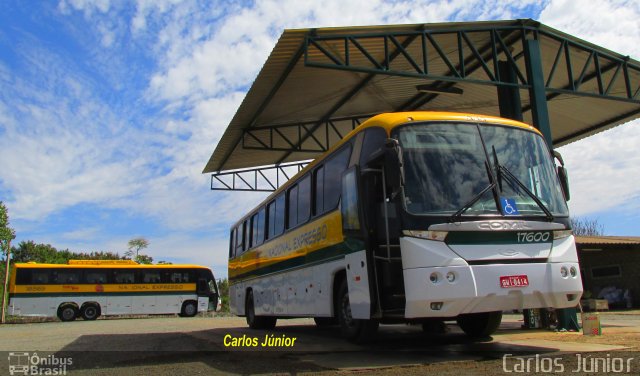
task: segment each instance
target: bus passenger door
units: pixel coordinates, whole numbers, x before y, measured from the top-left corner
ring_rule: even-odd
[[[215,311],[218,309],[219,301],[219,295],[216,284],[214,279],[209,279],[209,281],[203,278],[199,278],[197,284],[198,308],[198,312]]]
[[[371,319],[371,307],[372,297],[369,274],[369,260],[363,235],[362,218],[362,211],[360,203],[359,172],[358,166],[353,166],[345,171],[342,176],[341,212],[343,232],[349,253],[345,256],[346,266],[346,271],[350,305],[352,317],[356,319]]]
[[[402,205],[399,194],[404,180],[401,171],[401,153],[395,139],[387,139],[383,145],[361,161],[362,165],[362,190],[361,203],[366,233],[365,237],[372,261],[374,288],[376,300],[376,309],[379,314],[388,313],[392,315],[397,315],[405,308],[404,284],[399,239],[401,226],[398,208]]]

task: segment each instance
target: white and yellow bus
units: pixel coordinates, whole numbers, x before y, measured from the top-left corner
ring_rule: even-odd
[[[280,317],[314,317],[318,326],[339,323],[343,333],[349,340],[362,341],[374,333],[380,323],[422,323],[425,329],[454,319],[469,336],[483,337],[492,334],[499,326],[503,310],[549,307],[559,308],[576,307],[582,292],[576,248],[569,221],[566,170],[554,162],[554,155],[537,129],[521,122],[481,115],[435,112],[383,113],[364,122],[328,152],[310,164],[232,227],[229,254],[230,301],[232,312],[245,317],[251,328],[272,328]]]
[[[57,317],[63,321],[72,321],[79,317],[90,321],[104,315],[155,314],[178,314],[184,317],[191,317],[200,312],[218,309],[220,301],[216,283],[211,270],[203,266],[191,265],[144,265],[128,260],[106,260],[102,261],[82,260],[72,260],[67,264],[16,263],[11,273],[9,289],[9,315],[28,316]]]

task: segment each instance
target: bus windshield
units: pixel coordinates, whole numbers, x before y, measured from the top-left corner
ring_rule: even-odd
[[[550,154],[542,138],[535,133],[524,129],[490,124],[458,123],[425,123],[407,125],[399,128],[394,135],[399,141],[403,155],[403,166],[405,175],[404,194],[405,207],[409,213],[419,215],[451,215],[463,211],[465,215],[501,215],[548,216],[548,211],[555,216],[567,216],[568,212]]]

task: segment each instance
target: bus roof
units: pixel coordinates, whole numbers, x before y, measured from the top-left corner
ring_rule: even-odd
[[[401,112],[385,113],[379,114],[368,119],[345,136],[343,139],[336,143],[328,150],[309,164],[271,194],[256,207],[257,209],[288,188],[299,177],[305,174],[326,158],[330,154],[359,133],[369,128],[376,127],[384,128],[389,136],[394,128],[412,122],[440,121],[447,122],[468,122],[494,124],[520,128],[537,133],[538,135],[542,136],[539,130],[528,124],[518,121],[494,116],[477,114],[452,112],[428,111],[415,111],[411,112]],[[255,207],[247,214],[243,216],[233,224],[232,228],[236,226],[254,213]]]
[[[188,268],[211,269],[202,265],[184,264],[136,264],[127,263],[121,264],[106,263],[92,264],[75,263],[73,264],[54,264],[30,262],[28,263],[16,263],[14,268],[31,268],[35,269],[42,268],[73,269],[84,269],[88,268],[103,269],[113,268],[116,269],[184,269]]]
[[[523,128],[529,130],[540,133],[537,129],[525,123],[509,119],[492,116],[467,113],[419,111],[417,112],[407,112],[383,113],[370,118],[354,130],[358,132],[365,128],[376,126],[385,128],[390,135],[391,130],[398,126],[409,122],[428,121],[452,121],[471,122],[490,123]],[[353,131],[344,138],[346,139],[352,137],[352,133],[358,133]]]

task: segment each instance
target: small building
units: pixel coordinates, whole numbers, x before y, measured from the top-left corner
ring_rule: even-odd
[[[592,298],[607,299],[611,308],[621,308],[640,307],[640,237],[610,236],[576,236],[576,242],[580,264],[584,290],[583,298]]]

